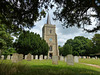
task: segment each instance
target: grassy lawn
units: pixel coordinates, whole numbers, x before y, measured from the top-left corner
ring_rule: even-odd
[[[100,67],[100,59],[79,59],[79,62],[84,63],[92,64],[99,65]]]
[[[60,60],[58,65],[52,65],[52,61],[50,60],[43,60],[39,61],[41,60],[36,60],[28,61],[24,60],[20,62],[16,63],[11,63],[10,59],[9,61],[7,60],[3,60],[5,61],[0,61],[0,75],[100,75],[100,69],[98,68],[93,67],[82,64],[76,63],[75,62],[74,66],[67,65],[65,62],[61,61]]]

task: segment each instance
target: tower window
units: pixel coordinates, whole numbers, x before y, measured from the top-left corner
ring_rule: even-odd
[[[50,51],[52,51],[52,46],[50,46]]]
[[[52,30],[50,30],[50,33],[52,33]]]

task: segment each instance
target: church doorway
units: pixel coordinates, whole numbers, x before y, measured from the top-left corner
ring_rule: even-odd
[[[52,55],[54,54],[50,53],[49,54],[49,59],[52,59]]]

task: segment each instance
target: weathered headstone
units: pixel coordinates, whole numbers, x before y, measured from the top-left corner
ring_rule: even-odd
[[[4,60],[4,55],[1,55],[1,60]]]
[[[66,63],[67,61],[67,57],[66,55],[64,59],[65,61]]]
[[[23,54],[19,54],[18,56],[18,60],[21,61],[23,60]]]
[[[44,56],[44,59],[47,59],[47,56]]]
[[[95,59],[97,59],[97,56],[95,56]]]
[[[63,61],[64,59],[64,57],[62,56],[60,56],[60,61]]]
[[[74,59],[73,55],[69,54],[68,56],[67,54],[67,64],[70,65],[74,65]]]
[[[19,61],[18,58],[19,54],[18,53],[14,53],[12,56],[12,62],[14,62],[15,63]]]
[[[31,61],[32,57],[31,59],[31,55],[30,52],[27,56],[27,61]]]
[[[10,55],[8,55],[7,58],[7,60],[10,60]]]
[[[39,58],[39,60],[43,60],[43,55],[40,55]]]
[[[52,56],[52,64],[56,64],[57,66],[58,62],[58,56]]]
[[[79,61],[79,57],[78,56],[74,56],[74,62],[78,63]]]
[[[32,61],[34,58],[34,56],[32,54],[31,57]]]
[[[35,55],[35,59],[37,60],[38,59],[38,55]]]

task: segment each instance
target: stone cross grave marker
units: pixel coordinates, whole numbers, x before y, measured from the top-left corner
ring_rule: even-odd
[[[74,65],[74,59],[73,55],[69,54],[68,56],[67,54],[67,64],[70,65]]]
[[[56,64],[57,66],[58,62],[58,56],[52,56],[52,64]]]

